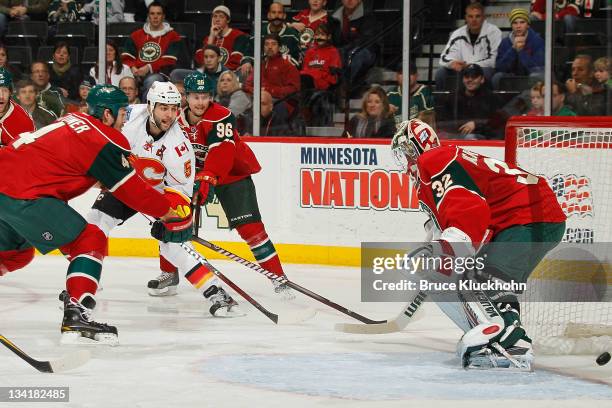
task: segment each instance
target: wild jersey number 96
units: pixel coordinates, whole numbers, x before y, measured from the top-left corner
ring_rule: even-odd
[[[233,134],[233,127],[231,123],[217,123],[216,127],[217,131],[217,136],[220,138],[231,138]]]

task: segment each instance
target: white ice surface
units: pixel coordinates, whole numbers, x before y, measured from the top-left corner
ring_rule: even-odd
[[[213,260],[214,264],[265,306],[279,314],[288,308],[313,307],[319,312],[314,318],[300,325],[276,326],[242,300],[238,299],[248,316],[234,319],[216,319],[208,316],[208,305],[185,281],[181,282],[178,297],[153,298],[146,295],[146,281],[157,274],[157,260],[152,258],[107,258],[94,319],[118,326],[120,342],[118,347],[88,347],[94,357],[81,368],[62,374],[40,374],[3,347],[0,351],[0,386],[70,386],[70,403],[45,403],[45,407],[249,407],[409,407],[514,407],[521,403],[533,407],[612,407],[612,363],[600,368],[594,362],[595,356],[557,357],[537,357],[536,373],[508,373],[461,370],[453,351],[460,333],[431,303],[426,306],[426,316],[400,333],[381,335],[356,335],[333,332],[333,323],[356,322],[324,306],[300,295],[293,305],[286,305],[273,294],[272,287],[262,276],[235,263]],[[58,256],[39,257],[25,269],[0,278],[0,332],[37,359],[53,359],[69,353],[75,346],[59,346],[61,313],[57,296],[64,286],[66,261]],[[359,269],[286,264],[286,271],[294,281],[375,320],[394,317],[402,305],[391,303],[360,303]],[[0,404],[4,406],[30,407],[32,403]]]

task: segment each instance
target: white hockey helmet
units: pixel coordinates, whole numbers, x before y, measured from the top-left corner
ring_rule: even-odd
[[[180,109],[181,101],[181,94],[175,85],[170,82],[165,82],[155,81],[149,89],[147,96],[147,104],[150,122],[160,128],[160,125],[154,117],[154,110],[157,103],[172,105],[177,105]]]
[[[181,105],[181,95],[178,89],[173,83],[169,82],[165,82],[155,81],[149,89],[147,96],[147,102],[150,106],[154,107],[156,103],[159,103],[173,105]]]
[[[399,126],[392,140],[392,150],[396,163],[401,167],[403,171],[408,173],[413,180],[414,183],[418,183],[418,178],[417,159],[423,153],[441,145],[438,137],[433,128],[424,122],[418,119],[413,119],[402,122]]]

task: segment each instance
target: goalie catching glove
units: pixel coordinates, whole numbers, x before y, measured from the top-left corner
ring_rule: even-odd
[[[172,209],[176,212],[177,216],[164,221],[158,220],[153,223],[151,230],[151,235],[156,239],[163,242],[181,243],[190,240],[192,233],[192,227],[193,223],[191,211],[189,204],[189,199],[185,196],[175,191],[170,190],[166,190],[164,195],[170,201]]]
[[[204,170],[196,174],[195,178],[193,198],[193,203],[196,205],[203,205],[212,202],[214,197],[214,188],[217,184],[219,178],[212,173]]]

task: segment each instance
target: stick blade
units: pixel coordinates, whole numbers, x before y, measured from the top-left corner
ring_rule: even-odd
[[[63,358],[53,361],[49,361],[51,372],[55,373],[59,373],[75,369],[83,365],[90,360],[91,356],[90,351],[84,350],[78,350],[63,357]]]

